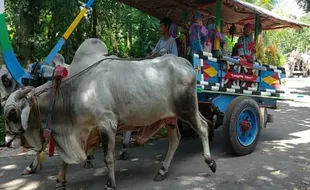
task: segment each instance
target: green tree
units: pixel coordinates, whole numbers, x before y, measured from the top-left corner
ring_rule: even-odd
[[[255,5],[257,5],[266,9],[271,10],[272,10],[274,6],[278,1],[279,0],[243,0],[250,3],[251,3]]]
[[[310,0],[297,0],[298,3],[304,10],[308,12],[309,10],[310,12]]]
[[[80,44],[87,38],[92,37],[96,37],[104,41],[108,46],[110,53],[123,57],[141,57],[154,46],[159,37],[158,28],[159,30],[159,20],[133,8],[117,2],[114,0],[102,0],[95,2],[91,9],[90,9],[74,31],[63,47],[60,52],[64,55],[68,62],[71,62],[74,53]],[[12,45],[19,60],[24,65],[29,61],[40,60],[44,59],[57,42],[79,12],[81,7],[85,5],[85,1],[78,1],[48,0],[41,1],[31,0],[5,0],[6,5],[7,23]]]

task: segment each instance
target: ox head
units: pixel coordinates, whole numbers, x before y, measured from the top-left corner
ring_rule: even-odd
[[[23,145],[21,139],[23,136],[28,145],[29,145],[37,151],[41,150],[43,143],[43,139],[41,131],[41,122],[39,125],[40,118],[36,118],[32,117],[34,110],[31,109],[32,107],[31,99],[30,99],[33,87],[26,87],[17,90],[10,95],[5,105],[4,111],[6,134],[5,140],[8,147],[17,148]],[[38,121],[36,123],[31,121],[32,120]],[[30,120],[31,124],[28,125]]]

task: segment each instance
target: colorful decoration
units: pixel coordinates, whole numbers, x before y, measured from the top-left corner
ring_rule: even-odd
[[[205,59],[203,62],[203,71],[204,81],[206,81],[211,78],[215,77],[218,73],[218,71],[213,67],[209,64],[208,63]]]
[[[237,73],[227,72],[224,77],[224,78],[238,80],[246,81],[255,82],[257,81],[257,76],[253,75],[244,74],[240,73]]]
[[[263,82],[264,82],[270,85],[274,86],[279,84],[280,80],[278,74],[274,74],[274,75],[263,78]]]
[[[196,66],[196,69],[195,69],[198,74],[201,70],[200,66],[199,65],[198,63]]]

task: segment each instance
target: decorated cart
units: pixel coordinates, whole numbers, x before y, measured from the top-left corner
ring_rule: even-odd
[[[199,99],[199,107],[202,114],[213,122],[210,128],[211,138],[214,129],[223,126],[223,131],[225,142],[225,146],[238,155],[245,155],[251,153],[255,148],[257,144],[261,129],[266,127],[267,122],[272,122],[273,116],[267,113],[267,108],[272,109],[276,109],[278,100],[293,100],[285,97],[285,93],[279,89],[282,79],[286,77],[285,68],[259,64],[260,63],[251,64],[241,60],[222,55],[218,46],[215,46],[216,51],[212,54],[207,52],[193,52],[191,62],[196,73],[197,83],[197,91]],[[224,0],[172,0],[166,1],[148,0],[144,1],[130,0],[118,0],[121,2],[138,9],[158,18],[168,16],[177,24],[186,23],[192,16],[195,12],[199,12],[207,16],[216,18],[216,26],[218,30],[225,34],[229,34],[229,29],[232,25],[236,26],[236,35],[240,34],[240,28],[247,23],[252,23],[256,25],[255,34],[255,40],[260,32],[259,28],[266,30],[277,29],[289,27],[298,28],[310,26],[290,19],[283,19],[271,12],[255,6],[251,4],[236,0],[232,0],[228,1]],[[94,0],[89,0],[76,18],[64,34],[44,61],[40,63],[34,64],[35,68],[32,73],[28,73],[19,63],[14,54],[6,29],[4,11],[4,0],[0,0],[0,43],[5,63],[9,71],[15,80],[21,85],[37,85],[37,79],[43,77],[49,79],[54,71],[49,65],[56,54],[64,44],[85,13],[91,6]],[[63,77],[65,70],[60,69],[56,71],[59,77]],[[253,70],[252,74],[242,72],[248,69]],[[186,126],[180,126],[181,130],[186,133]],[[217,44],[219,39],[214,39]]]
[[[267,109],[277,109],[277,101],[294,100],[287,96],[284,90],[281,91],[282,79],[286,78],[285,68],[257,63],[252,64],[245,61],[225,56],[221,53],[219,39],[215,37],[214,46],[215,51],[211,53],[202,51],[193,53],[191,61],[196,73],[197,85],[197,90],[199,101],[199,107],[202,114],[212,122],[210,126],[210,137],[212,140],[213,134],[213,130],[221,126],[223,127],[223,133],[225,142],[224,146],[229,151],[239,155],[245,155],[254,151],[258,141],[261,129],[265,128],[268,122],[273,122],[273,116],[267,113]],[[304,23],[282,17],[262,8],[246,2],[238,0],[179,0],[161,1],[151,0],[141,1],[129,0],[117,0],[123,3],[136,8],[158,18],[169,17],[174,23],[181,24],[188,24],[194,14],[198,12],[210,18],[215,18],[215,23],[217,30],[224,34],[230,35],[233,27],[235,31],[234,35],[240,35],[244,26],[249,23],[255,26],[255,44],[257,41],[258,37],[262,30],[272,30],[286,28],[293,28],[297,29],[310,26]],[[179,126],[184,135],[191,133],[191,128],[184,126]],[[253,72],[243,72],[250,69]]]

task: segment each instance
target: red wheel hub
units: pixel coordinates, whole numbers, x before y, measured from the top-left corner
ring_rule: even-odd
[[[243,133],[246,133],[250,128],[250,124],[248,120],[246,119],[242,121],[241,124],[241,129]]]

